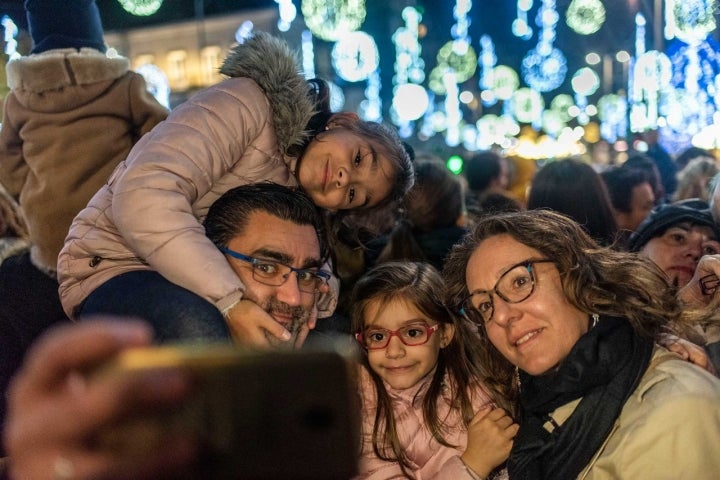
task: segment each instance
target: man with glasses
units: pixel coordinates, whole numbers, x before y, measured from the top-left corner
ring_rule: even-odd
[[[307,196],[279,185],[265,183],[238,187],[227,192],[212,205],[203,224],[208,237],[224,254],[245,287],[242,297],[231,315],[225,314],[232,336],[241,343],[273,347],[302,345],[317,314],[316,301],[323,296],[328,300],[330,289],[328,282],[332,277],[326,264],[328,253],[319,212]]]

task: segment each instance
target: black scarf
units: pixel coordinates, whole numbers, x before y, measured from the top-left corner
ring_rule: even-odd
[[[549,375],[533,377],[521,372],[522,387],[520,396],[523,418],[508,461],[508,471],[511,479],[535,480],[546,479],[558,480],[575,479],[587,465],[608,436],[627,399],[634,390],[648,367],[653,349],[653,342],[637,335],[627,320],[605,317],[593,328],[579,339],[558,370]],[[583,398],[567,421],[551,433],[542,427],[555,409],[579,398]]]

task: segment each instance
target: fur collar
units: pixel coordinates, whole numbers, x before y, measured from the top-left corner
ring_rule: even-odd
[[[247,77],[256,82],[265,93],[273,110],[275,132],[282,152],[286,152],[289,146],[302,144],[308,134],[304,129],[314,113],[314,106],[308,94],[309,87],[299,68],[297,58],[284,41],[264,32],[257,32],[253,37],[234,47],[226,58],[219,72],[230,77]]]
[[[72,49],[54,49],[38,54],[20,57],[7,63],[6,68],[8,86],[13,90],[20,90],[36,94],[72,86],[92,84],[119,78],[129,70],[129,59],[121,56],[110,58],[97,50],[83,47],[80,51]]]

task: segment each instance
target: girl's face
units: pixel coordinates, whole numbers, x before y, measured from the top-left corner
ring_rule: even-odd
[[[330,125],[328,131],[321,134],[311,141],[299,160],[297,170],[297,179],[303,189],[312,199],[317,206],[332,211],[374,207],[389,195],[395,174],[393,166],[389,159],[376,148],[371,142],[343,127]]]
[[[440,324],[436,332],[431,333],[427,342],[420,345],[406,346],[398,335],[391,335],[387,346],[381,349],[367,350],[369,365],[379,376],[393,388],[402,390],[413,387],[436,366],[440,350],[449,343],[454,333],[454,326],[450,324]],[[382,329],[394,331],[410,325],[414,328],[408,333],[411,338],[427,327],[438,325],[436,321],[424,316],[411,302],[398,297],[386,304],[379,300],[370,300],[365,309],[364,335],[373,335],[373,329]],[[378,336],[387,335],[387,332],[376,330]]]
[[[577,341],[589,329],[589,316],[569,303],[562,288],[559,272],[553,262],[535,263],[532,267],[534,282],[533,291],[526,299],[516,303],[510,303],[502,299],[495,290],[500,278],[513,267],[527,260],[549,260],[538,251],[517,241],[509,235],[501,234],[484,239],[470,257],[466,271],[466,281],[469,292],[485,291],[490,292],[493,314],[483,327],[490,341],[506,359],[530,375],[541,375],[555,368],[568,354]],[[527,276],[504,277],[501,288],[506,296],[511,293],[507,289],[521,288],[527,284]]]

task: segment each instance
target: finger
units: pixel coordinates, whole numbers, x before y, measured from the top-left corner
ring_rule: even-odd
[[[303,324],[298,332],[294,345],[294,348],[297,349],[301,348],[307,338],[310,331],[309,325],[306,323]]]
[[[55,328],[47,332],[29,351],[26,363],[20,373],[24,379],[26,388],[45,389],[63,380],[69,371],[93,367],[114,355],[123,348],[150,344],[152,337],[151,328],[146,324],[137,320],[84,320],[83,322]]]
[[[471,419],[470,425],[476,424],[483,420],[494,408],[491,404],[486,404],[481,407],[475,414],[472,420]]]

